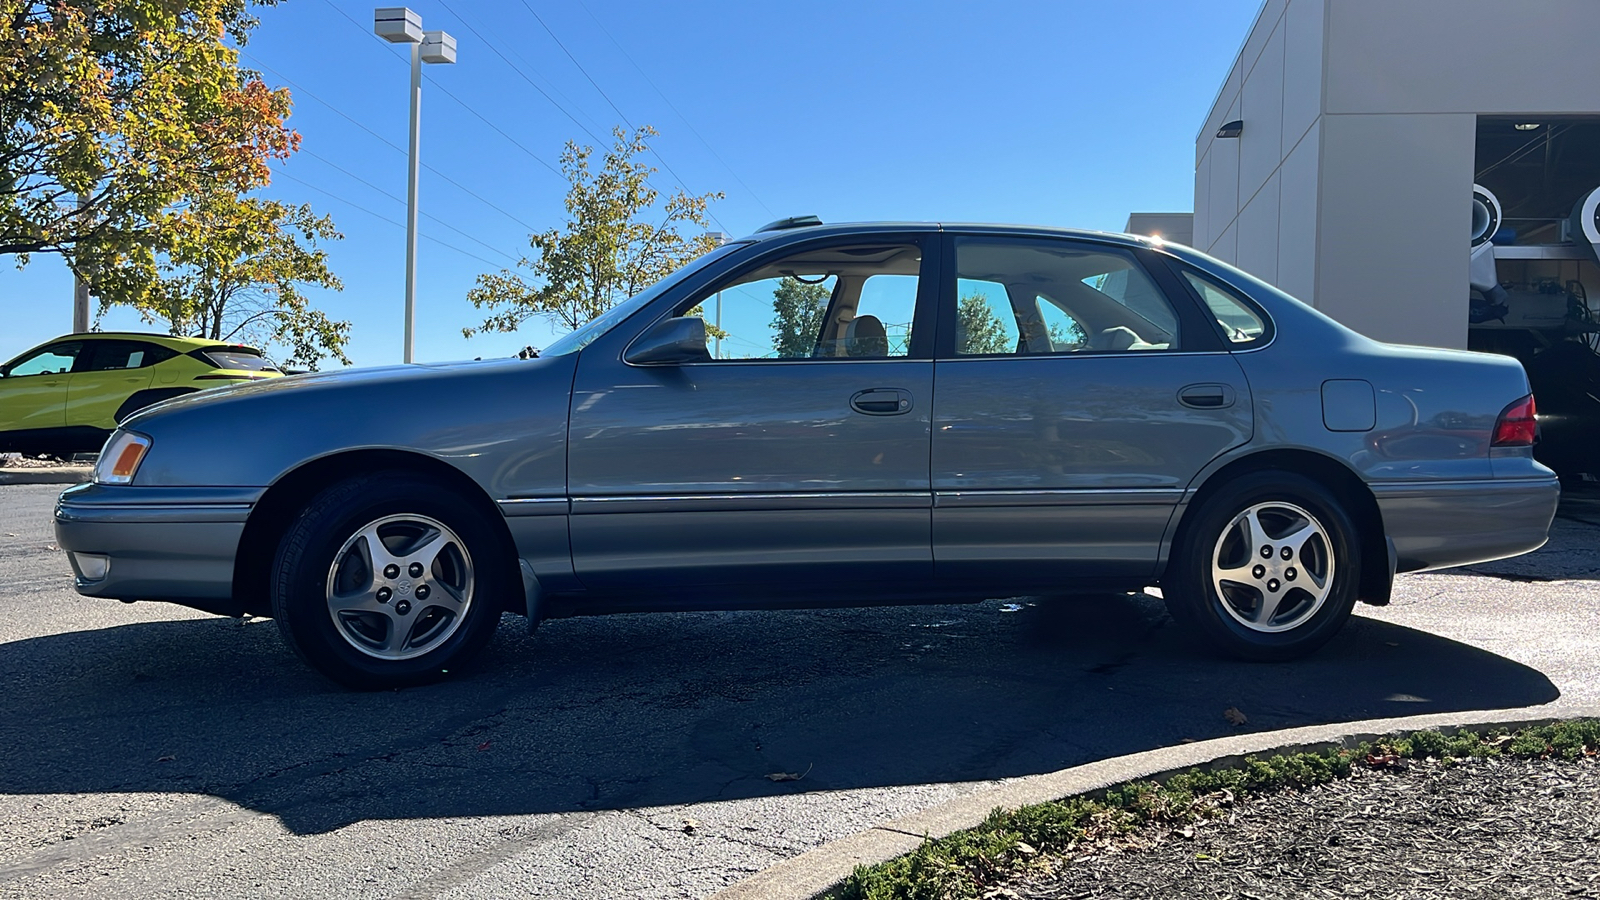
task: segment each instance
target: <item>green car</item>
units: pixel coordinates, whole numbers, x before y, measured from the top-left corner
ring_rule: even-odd
[[[68,335],[33,348],[0,366],[0,451],[65,454],[99,450],[116,425],[135,411],[164,400],[205,389],[284,375],[257,349],[221,341],[154,334],[109,332]]]

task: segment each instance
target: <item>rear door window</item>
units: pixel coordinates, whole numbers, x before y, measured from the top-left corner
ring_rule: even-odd
[[[1155,352],[1180,349],[1182,327],[1177,310],[1129,251],[1118,247],[1062,241],[976,237],[956,239],[955,356],[1030,355],[1112,352]]]
[[[173,353],[160,346],[140,341],[107,340],[93,342],[84,364],[79,365],[77,371],[109,371],[144,368],[170,357]]]

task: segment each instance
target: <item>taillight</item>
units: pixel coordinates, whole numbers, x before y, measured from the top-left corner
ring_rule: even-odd
[[[1537,435],[1536,411],[1534,398],[1531,394],[1508,405],[1501,413],[1497,421],[1491,446],[1504,447],[1533,446]]]

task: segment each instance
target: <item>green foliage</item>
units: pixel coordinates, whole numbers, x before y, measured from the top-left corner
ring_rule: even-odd
[[[351,323],[333,320],[310,306],[301,286],[341,290],[343,285],[327,266],[326,253],[317,247],[318,241],[341,239],[329,218],[316,216],[308,205],[292,206],[268,200],[221,195],[208,196],[169,217],[163,238],[166,249],[158,261],[158,278],[144,290],[120,301],[138,310],[146,321],[164,321],[172,333],[230,340],[239,334],[253,343],[282,345],[290,352],[284,363],[314,369],[328,356],[349,365],[345,350]],[[102,311],[112,305],[103,295]]]
[[[831,294],[831,287],[826,283],[808,284],[789,276],[784,276],[773,293],[774,319],[772,323],[774,348],[779,358],[799,358],[810,357],[823,324]]]
[[[646,181],[655,169],[635,160],[657,131],[645,125],[629,136],[620,128],[613,130],[615,141],[597,173],[589,169],[593,148],[568,142],[560,162],[570,185],[564,204],[569,217],[565,227],[529,236],[535,256],[518,262],[532,280],[510,270],[480,275],[466,299],[489,315],[479,327],[462,329],[468,338],[478,330],[512,332],[531,317],[544,317],[569,330],[578,327],[716,246],[705,232],[709,202],[723,198],[720,191],[692,197],[680,189],[658,205],[660,194]],[[678,230],[685,225],[696,225],[703,232],[687,238]]]
[[[1212,770],[1195,770],[1170,777],[1163,783],[1137,782],[1107,790],[1103,797],[1081,796],[1011,810],[995,809],[980,826],[936,840],[926,840],[910,854],[873,866],[860,866],[825,897],[836,900],[976,900],[1005,879],[1039,865],[1045,855],[1068,852],[1080,845],[1155,825],[1176,829],[1219,814],[1237,800],[1283,790],[1302,790],[1348,777],[1357,764],[1382,769],[1404,759],[1427,758],[1447,762],[1457,759],[1497,757],[1573,759],[1600,754],[1600,720],[1583,720],[1528,728],[1509,734],[1503,731],[1443,733],[1426,731],[1358,746],[1280,755],[1263,759],[1247,758],[1238,766]]]
[[[1086,342],[1087,338],[1080,324],[1073,320],[1069,325],[1058,322],[1050,324],[1048,331],[1048,336],[1053,348],[1059,351],[1068,347],[1080,347]]]
[[[166,216],[200,197],[219,193],[238,195],[267,184],[269,160],[285,158],[298,147],[299,136],[284,125],[291,105],[287,91],[269,89],[256,74],[237,68],[238,51],[223,41],[244,44],[257,21],[248,14],[250,0],[0,0],[0,254],[15,254],[21,266],[35,253],[57,253],[103,297],[116,302],[142,290],[155,275]]]
[[[961,355],[974,355],[1004,353],[1011,352],[1014,348],[1002,320],[992,312],[985,296],[980,293],[971,293],[959,298],[957,313],[957,353]]]

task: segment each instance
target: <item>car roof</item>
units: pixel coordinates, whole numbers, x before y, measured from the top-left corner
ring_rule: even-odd
[[[939,232],[1068,238],[1094,241],[1132,247],[1145,247],[1157,245],[1158,241],[1144,236],[1050,226],[992,223],[929,222],[850,222],[792,226],[757,232],[738,240],[742,242],[786,241],[807,238],[845,236],[860,234]]]
[[[252,350],[256,349],[238,343],[205,338],[179,336],[157,333],[116,331],[67,334],[59,336],[35,346],[39,347],[70,340],[140,340],[184,351],[198,349],[220,347],[240,347]]]

